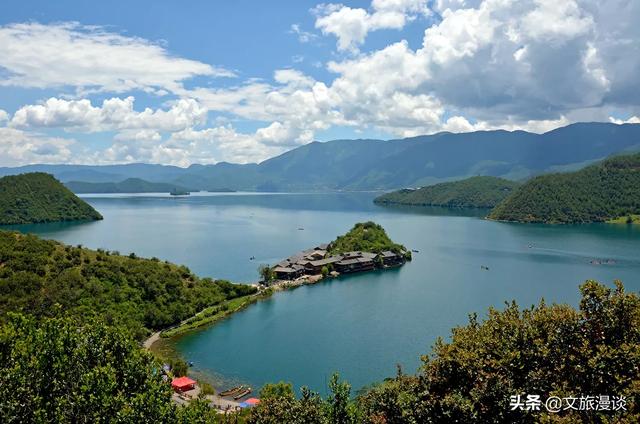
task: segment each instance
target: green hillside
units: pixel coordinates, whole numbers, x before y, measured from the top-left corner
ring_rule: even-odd
[[[439,206],[459,208],[490,208],[495,206],[509,195],[518,187],[518,183],[501,178],[486,176],[479,176],[457,181],[437,184],[416,189],[404,189],[378,196],[374,201],[379,204],[396,204],[422,206]]]
[[[404,246],[394,242],[390,239],[382,226],[370,221],[369,222],[359,223],[355,224],[352,229],[329,244],[328,250],[331,255],[336,254],[353,251],[362,251],[375,253],[379,253],[383,251],[391,251],[406,254],[410,259],[410,254]]]
[[[100,250],[96,251],[78,247],[67,246],[57,242],[15,232],[0,231],[0,321],[5,319],[7,312],[24,312],[38,317],[68,315],[85,320],[93,316],[104,319],[108,322],[124,326],[140,336],[147,334],[149,330],[159,330],[180,322],[206,307],[220,303],[225,300],[253,293],[257,290],[250,286],[233,284],[223,280],[201,279],[192,274],[188,268],[152,259],[140,259],[133,254],[126,256]]]
[[[0,178],[0,225],[83,220],[99,220],[103,217],[88,204],[76,196],[51,175],[38,172]]]
[[[151,182],[138,178],[129,178],[119,182],[94,182],[72,181],[66,182],[64,185],[75,193],[168,193],[172,191],[190,191],[183,187],[175,184],[158,182]]]
[[[534,178],[523,185],[494,209],[489,215],[490,219],[509,221],[551,223],[583,223],[625,219],[630,216],[640,214],[640,154],[614,157],[576,172],[551,174],[541,176]]]

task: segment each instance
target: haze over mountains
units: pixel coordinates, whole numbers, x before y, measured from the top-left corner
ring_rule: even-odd
[[[37,171],[50,173],[63,182],[77,181],[90,182],[120,182],[128,178],[139,178],[150,182],[174,184],[192,190],[307,191],[389,189],[420,186],[477,175],[492,175],[516,180],[547,172],[573,170],[616,153],[640,150],[640,125],[629,124],[619,125],[607,123],[578,123],[542,134],[536,134],[523,131],[483,131],[468,133],[442,133],[399,140],[337,140],[326,142],[313,142],[257,164],[240,164],[220,163],[213,165],[193,165],[187,168],[162,165],[136,164],[96,166],[84,165],[31,165],[14,168],[0,168],[0,176]]]

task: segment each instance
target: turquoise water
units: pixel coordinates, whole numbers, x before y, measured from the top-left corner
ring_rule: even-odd
[[[544,297],[547,302],[578,303],[578,285],[590,277],[610,284],[615,279],[622,279],[629,290],[640,290],[640,231],[637,227],[609,225],[559,226],[508,224],[482,220],[482,211],[467,211],[462,217],[445,209],[387,208],[372,204],[374,193],[314,194],[250,194],[234,193],[173,198],[164,196],[89,196],[84,198],[104,215],[105,221],[79,224],[45,224],[15,227],[68,243],[156,257],[187,265],[199,275],[248,282],[256,281],[258,264],[272,263],[299,250],[333,239],[359,221],[373,220],[383,225],[392,239],[418,251],[412,262],[398,269],[351,276],[281,293],[257,304],[212,327],[181,337],[175,345],[194,365],[194,370],[208,374],[220,386],[241,382],[257,387],[267,382],[283,380],[324,392],[329,375],[338,370],[356,389],[394,374],[398,362],[408,372],[414,372],[420,364],[419,356],[428,353],[437,336],[448,337],[453,326],[464,324],[472,311],[483,315],[489,306],[503,307],[504,301],[514,299],[523,306],[530,306]],[[614,259],[614,265],[591,265],[592,259]],[[489,266],[489,271],[480,270],[481,265]]]

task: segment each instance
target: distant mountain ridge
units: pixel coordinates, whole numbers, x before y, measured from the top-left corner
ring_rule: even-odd
[[[151,182],[169,183],[195,190],[215,190],[222,187],[234,190],[261,191],[326,191],[349,190],[386,190],[407,187],[416,187],[481,175],[495,176],[515,180],[527,178],[546,172],[575,170],[614,154],[640,150],[640,125],[629,124],[619,125],[608,123],[577,123],[542,134],[535,134],[522,131],[483,131],[467,133],[441,133],[398,140],[337,140],[325,142],[313,142],[257,164],[232,164],[223,162],[213,165],[193,165],[187,168],[163,165],[137,164],[97,166],[79,165],[31,165],[15,168],[0,168],[0,175],[5,175],[36,171],[51,173],[64,182],[74,181],[89,182],[115,182],[136,177]]]
[[[138,178],[129,178],[119,182],[93,182],[71,181],[63,183],[65,186],[75,193],[164,193],[168,193],[172,191],[189,191],[189,190],[176,184],[157,182],[151,182]]]

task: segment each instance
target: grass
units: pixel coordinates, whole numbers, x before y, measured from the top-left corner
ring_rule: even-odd
[[[184,321],[178,326],[162,331],[161,336],[163,338],[174,337],[185,333],[214,323],[254,303],[259,300],[269,297],[274,291],[268,289],[257,294],[244,296],[225,301],[217,305],[207,308],[190,318]]]
[[[613,219],[606,221],[607,223],[616,224],[640,224],[640,215],[634,214],[631,215],[623,216]]]

